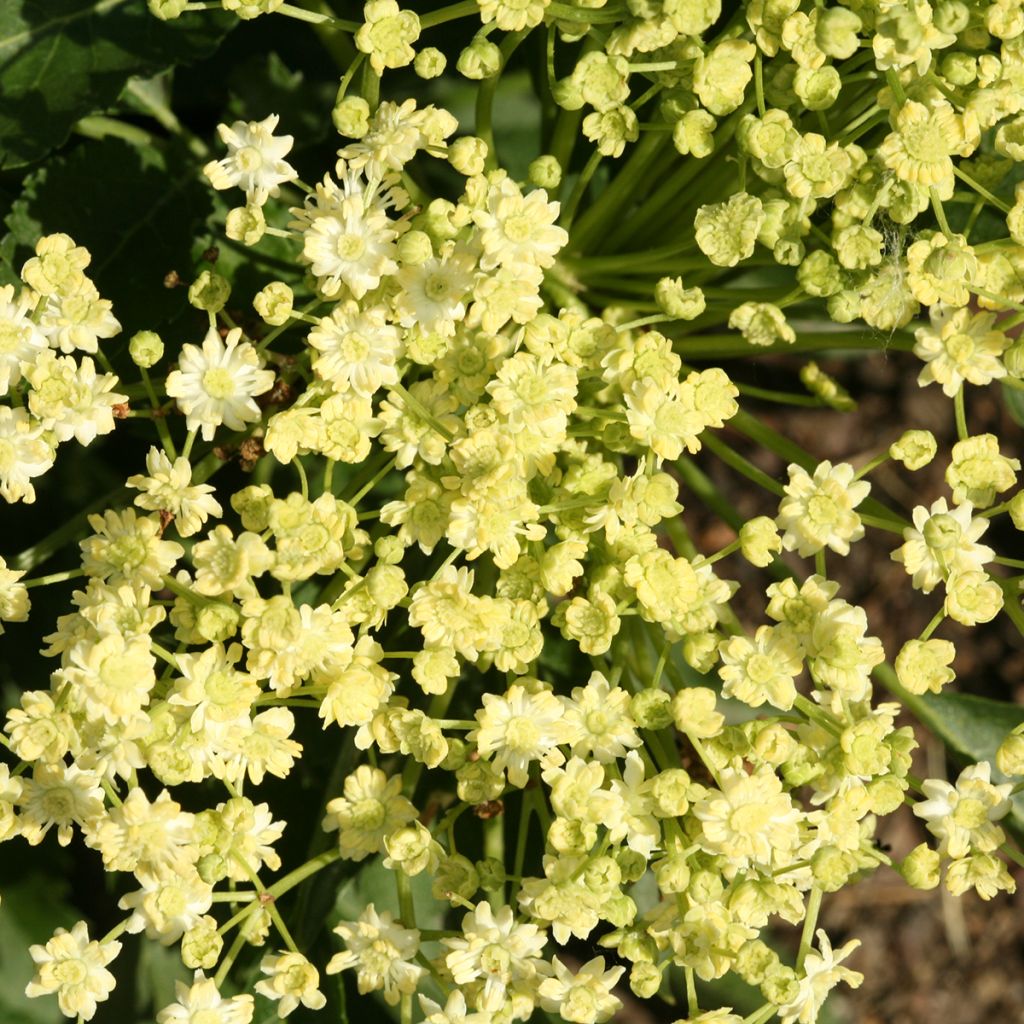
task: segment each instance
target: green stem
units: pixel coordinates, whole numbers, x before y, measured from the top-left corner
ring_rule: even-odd
[[[806,913],[796,963],[796,968],[799,972],[803,967],[806,958],[812,947],[814,931],[820,911],[823,893],[819,888],[812,888],[809,894]]]

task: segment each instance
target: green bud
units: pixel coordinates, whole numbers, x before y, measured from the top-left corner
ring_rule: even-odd
[[[699,287],[685,288],[681,277],[674,278],[664,277],[656,283],[654,296],[659,308],[665,315],[684,320],[691,320],[703,313],[706,306],[704,294]]]
[[[672,723],[671,699],[666,692],[659,690],[643,690],[633,696],[631,700],[631,716],[640,728],[658,730],[666,727]]]
[[[398,253],[401,263],[408,266],[417,266],[421,265],[434,256],[433,246],[430,237],[426,232],[414,229],[405,233],[398,241]]]
[[[1008,510],[1014,527],[1019,531],[1024,532],[1024,491],[1020,491],[1010,499]]]
[[[433,79],[439,77],[444,71],[448,60],[441,51],[434,47],[426,47],[418,52],[414,60],[414,69],[416,74],[423,79]]]
[[[660,968],[656,964],[646,961],[642,961],[634,964],[630,971],[629,984],[631,991],[638,997],[642,999],[654,998],[661,986],[662,977]]]
[[[227,215],[225,225],[225,233],[231,240],[241,242],[247,246],[254,246],[263,236],[267,227],[262,208],[254,204],[243,207],[233,208]]]
[[[601,918],[615,927],[623,927],[632,923],[636,919],[637,908],[635,902],[627,895],[621,892],[616,892],[601,903],[600,914]]]
[[[495,892],[505,884],[507,877],[503,863],[496,858],[486,858],[475,863],[475,867],[480,881],[480,887],[486,892]]]
[[[458,72],[467,78],[474,80],[481,80],[493,77],[501,70],[501,54],[498,46],[484,37],[478,36],[461,53],[456,64]]]
[[[755,939],[746,943],[737,954],[734,966],[737,972],[747,984],[757,987],[761,985],[769,973],[781,963],[777,954],[761,940]]]
[[[938,886],[940,879],[940,856],[938,852],[930,848],[926,843],[922,843],[913,850],[897,867],[900,873],[911,887],[921,890],[929,890]]]
[[[218,602],[202,605],[196,612],[195,623],[196,632],[210,643],[224,642],[234,635],[239,626],[240,612],[236,606]]]
[[[937,443],[933,434],[926,430],[909,430],[890,446],[889,453],[890,457],[901,463],[909,470],[914,471],[924,468],[933,460],[937,452]]]
[[[209,971],[214,968],[219,960],[224,941],[218,933],[218,924],[213,917],[204,917],[195,925],[185,931],[181,941],[181,956],[183,964],[190,970],[201,969]]]
[[[451,165],[457,172],[467,177],[482,174],[485,169],[488,152],[488,146],[484,140],[475,136],[463,136],[450,145],[448,149],[448,158]]]
[[[615,853],[615,858],[619,866],[623,882],[628,883],[636,882],[645,874],[647,867],[647,861],[643,855],[626,847],[622,847]]]
[[[817,886],[825,892],[836,892],[846,884],[850,876],[856,869],[856,863],[852,861],[844,851],[832,846],[825,846],[818,849],[812,857],[811,869]]]
[[[542,155],[530,163],[528,170],[528,179],[530,183],[538,187],[551,191],[558,188],[562,179],[562,169],[557,159],[550,155]]]
[[[1024,776],[1024,734],[1022,734],[1022,727],[1018,727],[1003,740],[996,753],[996,765],[999,771],[1008,776]]]
[[[654,874],[661,892],[665,894],[685,893],[691,882],[691,871],[686,857],[682,856],[678,853],[673,853],[658,861],[654,866]]]
[[[369,121],[370,111],[368,102],[360,96],[353,95],[342,98],[334,107],[332,111],[332,121],[337,131],[342,135],[348,138],[359,139],[363,138],[369,130]]]
[[[785,1005],[795,999],[799,991],[799,982],[795,971],[786,965],[780,964],[770,970],[759,988],[765,1000],[777,1006]]]
[[[480,887],[480,877],[474,864],[467,858],[458,854],[443,858],[433,875],[431,891],[435,899],[449,901],[454,904],[458,901],[452,897],[460,897],[464,900],[470,900]]]
[[[164,345],[159,335],[152,331],[139,331],[131,338],[129,344],[129,353],[134,363],[144,369],[148,369],[155,365],[162,357],[164,353]]]
[[[200,858],[196,865],[197,872],[204,882],[210,885],[214,885],[226,877],[228,873],[229,865],[227,861],[221,854],[211,853]]]
[[[286,323],[292,314],[294,302],[294,295],[291,288],[283,282],[276,281],[267,285],[255,296],[253,301],[254,309],[267,324],[273,326],[280,326]]]
[[[208,269],[202,271],[190,287],[188,291],[188,300],[194,307],[214,314],[223,309],[230,294],[230,285],[227,279],[213,271]]]
[[[150,13],[154,15],[158,19],[167,21],[177,19],[186,9],[189,0],[148,0],[148,6]]]

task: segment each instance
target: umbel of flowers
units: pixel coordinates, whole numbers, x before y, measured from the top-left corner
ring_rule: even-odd
[[[431,1024],[526,1021],[537,1008],[580,1024],[610,1020],[625,984],[640,998],[684,990],[689,1024],[812,1024],[832,987],[862,981],[817,923],[822,899],[891,860],[874,842],[882,819],[909,802],[932,836],[896,865],[911,886],[992,895],[1015,887],[1006,862],[1023,860],[1001,825],[1024,767],[1024,736],[1010,734],[994,761],[968,766],[954,784],[911,774],[914,735],[874,680],[911,706],[954,680],[955,646],[938,635],[946,618],[970,627],[1004,613],[1024,627],[1015,562],[986,542],[995,517],[1024,530],[1018,463],[992,434],[970,435],[966,394],[997,379],[1020,389],[1024,353],[1012,330],[1024,317],[1024,196],[1010,204],[995,193],[1024,150],[1024,21],[1013,4],[917,3],[858,8],[753,0],[723,19],[718,3],[469,2],[421,15],[375,0],[351,23],[272,0],[222,0],[244,20],[276,11],[352,37],[358,55],[339,84],[337,162],[300,181],[276,113],[224,126],[205,172],[213,188],[238,191],[225,233],[254,248],[268,235],[287,239],[304,285],[268,280],[242,324],[229,312],[230,282],[207,269],[188,291],[209,325],[173,356],[151,331],[126,343],[140,380],[121,385],[106,360],[121,328],[87,276],[91,255],[64,234],[41,239],[16,288],[0,290],[0,494],[27,503],[64,442],[90,443],[126,415],[152,419],[155,445],[128,483],[134,502],[87,516],[79,570],[35,576],[37,549],[0,566],[0,619],[25,621],[32,587],[75,580],[70,605],[45,642],[54,667],[7,713],[0,781],[0,836],[32,845],[79,836],[107,870],[131,876],[118,927],[94,937],[83,921],[29,950],[37,968],[27,996],[54,995],[64,1015],[89,1021],[114,988],[123,933],[177,948],[192,976],[158,1023],[249,1024],[259,999],[276,1001],[279,1016],[325,1007],[321,973],[352,972],[358,989]],[[950,397],[959,441],[940,456],[932,434],[912,429],[858,468],[808,457],[738,406],[743,390],[714,362],[771,348],[862,348],[865,339],[914,349],[922,384]],[[327,746],[351,736],[359,757],[321,809],[333,846],[304,864],[284,865],[274,846],[289,823],[259,788],[303,771],[297,717],[319,718]],[[550,102],[559,110],[550,147],[521,182],[498,166],[490,107],[503,65],[534,31],[547,34]],[[828,571],[872,530],[890,535],[889,550],[937,611],[926,629],[888,653]],[[295,943],[278,901],[332,863],[375,859],[394,877],[395,901],[336,924],[340,952],[317,964]],[[736,539],[718,551],[698,551],[684,527],[683,504],[728,505],[689,456],[705,449],[767,493],[763,514],[736,522]],[[431,103],[377,101],[380,74],[410,64],[423,79],[456,73],[481,82],[475,136]],[[949,490],[904,513],[873,497],[869,474],[886,460],[909,475],[941,457]],[[731,972],[761,992],[762,1005],[748,1016],[698,1007],[696,983]],[[722,438],[726,423],[792,459],[784,484],[759,471]],[[799,376],[809,392],[751,396],[847,408],[851,399],[811,361]],[[761,622],[738,619],[729,559],[762,568]],[[458,17],[482,22],[451,72],[429,33]],[[216,487],[215,474],[235,449],[257,476],[233,494]],[[460,178],[451,198],[429,194],[416,169],[443,160]],[[443,928],[418,925],[410,879],[426,875]],[[237,992],[231,970],[252,946],[264,950],[253,992]],[[208,4],[150,0],[157,17],[197,17]],[[783,957],[771,938],[781,922],[800,929],[796,958]],[[609,953],[581,964],[563,950],[574,939],[593,939]]]

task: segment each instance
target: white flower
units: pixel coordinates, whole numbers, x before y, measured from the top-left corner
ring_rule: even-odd
[[[221,996],[213,978],[206,978],[203,970],[196,970],[191,987],[180,981],[176,982],[176,994],[177,1002],[161,1010],[156,1017],[157,1024],[251,1024],[254,1010],[254,1000],[250,994],[238,995],[226,999]]]
[[[213,889],[194,871],[162,877],[142,871],[140,879],[141,888],[122,896],[118,903],[119,908],[133,912],[126,928],[129,933],[137,933],[145,930],[146,936],[167,945],[177,942],[187,930],[197,925],[212,905]]]
[[[231,126],[218,124],[218,133],[228,148],[227,156],[218,161],[210,161],[203,169],[214,188],[220,190],[238,186],[246,192],[247,200],[261,206],[269,196],[278,196],[280,185],[297,177],[296,171],[284,159],[293,146],[293,136],[273,136],[280,115],[272,114],[258,122],[235,121]]]
[[[489,191],[485,208],[473,212],[473,219],[480,230],[480,241],[484,251],[480,266],[485,270],[501,266],[529,265],[543,268],[551,266],[558,252],[568,242],[568,233],[556,224],[560,207],[559,202],[547,202],[547,193],[542,189],[534,190],[524,197],[512,179],[506,177]]]
[[[300,952],[282,952],[265,956],[261,962],[260,970],[269,977],[255,984],[255,991],[271,1000],[279,1000],[278,1017],[283,1019],[301,1004],[311,1010],[322,1009],[327,1000],[319,988],[319,972]]]
[[[48,295],[39,320],[39,328],[46,337],[50,345],[68,354],[77,349],[89,353],[95,353],[98,348],[98,340],[112,338],[121,331],[121,325],[111,312],[112,302],[101,298],[96,288],[88,279],[83,277],[75,290]]]
[[[28,950],[36,966],[36,974],[26,987],[25,992],[29,999],[56,992],[60,1010],[66,1017],[89,1021],[95,1015],[98,1002],[106,1000],[115,987],[115,977],[105,968],[120,952],[121,943],[114,941],[103,943],[89,939],[85,921],[78,921],[70,932],[60,927],[45,945],[34,945]]]
[[[359,303],[349,300],[335,306],[329,317],[323,317],[309,335],[309,343],[318,352],[313,361],[313,369],[320,378],[330,381],[338,393],[351,390],[369,399],[383,385],[393,385],[399,381],[395,364],[402,351],[402,342],[397,328],[388,323],[385,311],[380,307],[361,307]]]
[[[29,290],[23,290],[16,299],[13,285],[0,286],[0,396],[8,394],[9,390],[18,383],[22,375],[22,364],[32,364],[38,356],[47,346],[46,338],[28,315],[35,302],[35,295]]]
[[[825,931],[819,929],[817,933],[820,951],[809,951],[804,963],[804,977],[800,979],[798,992],[792,1000],[779,1008],[780,1024],[815,1024],[820,1009],[831,990],[841,981],[855,988],[863,982],[863,974],[838,965],[860,945],[859,940],[852,940],[834,952]]]
[[[388,911],[378,914],[371,902],[357,921],[341,923],[332,930],[346,942],[347,950],[332,957],[326,968],[326,974],[334,974],[352,967],[356,969],[358,991],[363,994],[382,989],[385,1001],[392,1006],[398,1003],[401,995],[414,993],[422,976],[426,973],[425,969],[413,962],[420,948],[420,932],[415,929],[406,929],[396,922]]]
[[[474,260],[467,250],[450,246],[437,257],[431,257],[416,265],[404,265],[395,277],[402,289],[394,301],[400,325],[407,328],[418,326],[422,331],[448,337],[454,335],[456,323],[464,318],[466,313],[466,298],[474,282]]]
[[[39,357],[33,366],[25,368],[25,376],[32,388],[28,397],[29,411],[37,417],[45,430],[52,431],[59,443],[75,438],[80,444],[87,445],[97,437],[111,432],[114,428],[113,406],[127,402],[127,396],[112,391],[119,381],[113,374],[97,374],[93,360],[87,356],[78,363],[70,356],[58,356],[51,350]]]
[[[496,753],[492,763],[497,771],[507,768],[509,781],[513,786],[524,787],[529,779],[529,763],[540,759],[546,765],[561,765],[565,758],[556,746],[569,738],[568,727],[564,721],[564,707],[557,697],[547,690],[531,694],[521,685],[512,685],[504,695],[483,694],[483,708],[475,712],[479,727],[467,737],[475,741],[480,755]]]
[[[333,297],[345,286],[356,300],[379,285],[383,277],[398,272],[394,243],[399,231],[387,215],[387,208],[396,202],[391,191],[379,196],[377,187],[371,187],[355,172],[347,171],[339,184],[326,177],[304,209],[293,210],[297,218],[293,225],[303,230],[303,257],[309,262],[323,294]]]
[[[622,1006],[621,1001],[611,993],[626,968],[617,966],[606,971],[604,957],[597,957],[584,964],[575,975],[555,956],[552,961],[554,975],[542,981],[537,991],[543,1008],[550,1012],[558,1012],[563,1019],[578,1024],[598,1024],[611,1018]]]
[[[212,440],[217,426],[223,424],[234,430],[244,429],[245,425],[260,420],[260,410],[253,398],[272,388],[275,377],[274,371],[262,369],[259,354],[249,342],[240,342],[241,328],[234,328],[223,341],[218,332],[211,328],[201,346],[185,344],[179,360],[179,368],[168,375],[166,382],[166,394],[177,399],[189,430],[200,429],[204,440]]]
[[[197,533],[208,518],[221,516],[222,508],[213,496],[214,488],[206,484],[191,485],[192,467],[188,459],[179,456],[173,463],[164,452],[154,446],[150,450],[146,458],[147,475],[135,474],[126,480],[127,485],[142,491],[135,499],[135,505],[150,511],[165,511],[173,515],[176,529],[180,536],[187,537]]]
[[[495,914],[489,904],[482,902],[462,919],[462,936],[442,939],[442,944],[449,948],[445,962],[456,984],[462,987],[473,985],[472,995],[477,1009],[493,1013],[505,1007],[510,987],[521,987],[518,993],[532,999],[536,988],[531,984],[544,964],[537,961],[546,942],[546,935],[534,924],[516,923],[511,906],[503,906]],[[482,987],[474,984],[482,981]]]
[[[0,406],[0,494],[8,503],[23,500],[30,503],[35,501],[35,492],[31,480],[47,472],[54,463],[54,452],[48,443],[42,439],[42,426],[28,415],[24,409]]]
[[[585,687],[574,687],[570,698],[561,697],[565,712],[565,721],[573,731],[571,755],[582,758],[592,757],[601,762],[609,762],[625,756],[628,750],[640,746],[642,742],[630,713],[630,697],[621,687],[612,687],[601,672],[593,672]]]
[[[982,572],[984,565],[995,557],[994,549],[977,542],[990,525],[987,519],[973,516],[973,505],[966,501],[950,510],[945,498],[939,498],[930,507],[918,506],[912,512],[913,528],[904,528],[904,544],[892,554],[893,560],[900,562],[912,577],[913,586],[925,593],[931,592],[939,583],[949,579],[952,575],[970,572]]]
[[[854,468],[844,462],[833,467],[830,461],[823,461],[815,469],[813,477],[800,466],[793,464],[789,466],[789,482],[785,487],[785,496],[780,503],[776,524],[785,531],[782,539],[784,548],[805,557],[816,553],[827,547],[841,555],[849,554],[850,543],[864,537],[864,529],[860,518],[854,510],[868,495],[870,484],[865,481],[854,481]]]
[[[922,785],[922,791],[927,798],[913,806],[913,813],[924,820],[929,831],[940,840],[940,851],[954,859],[962,858],[970,852],[990,853],[1002,843],[1005,837],[1002,829],[994,824],[1009,812],[1012,783],[997,785],[991,783],[991,765],[987,762],[981,762],[962,770],[955,787],[940,779],[926,779]]]

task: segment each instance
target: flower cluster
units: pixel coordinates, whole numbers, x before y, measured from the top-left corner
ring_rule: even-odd
[[[996,516],[1024,532],[1018,462],[993,435],[968,433],[965,389],[1024,375],[1015,311],[1022,308],[1020,211],[993,195],[1005,168],[1023,157],[1020,22],[1010,8],[890,4],[874,10],[750,0],[723,29],[719,3],[606,5],[488,0],[419,15],[391,0],[369,0],[356,24],[270,0],[222,0],[243,20],[278,11],[351,33],[357,56],[342,79],[332,119],[340,138],[336,162],[302,183],[276,116],[219,126],[226,153],[203,168],[212,187],[241,193],[224,229],[238,246],[288,245],[295,275],[266,282],[249,304],[212,268],[188,289],[203,324],[154,380],[165,346],[151,331],[130,340],[159,441],[128,481],[134,504],[87,516],[78,569],[32,579],[0,562],[0,621],[29,616],[29,585],[78,581],[46,644],[54,671],[8,711],[3,740],[18,765],[0,767],[0,838],[67,844],[78,834],[107,870],[130,876],[120,925],[94,940],[83,921],[30,951],[38,969],[27,995],[56,994],[62,1013],[88,1021],[111,991],[123,933],[178,947],[191,977],[157,1021],[250,1024],[260,998],[285,1015],[327,1006],[319,975],[352,972],[354,987],[434,1023],[528,1020],[537,1009],[579,1024],[606,1022],[619,1010],[622,984],[647,999],[685,978],[690,1022],[742,1022],[728,1008],[700,1014],[695,985],[735,973],[764,999],[745,1024],[813,1024],[832,987],[862,981],[817,923],[822,897],[893,861],[876,842],[883,819],[909,801],[933,838],[898,863],[910,885],[992,896],[1015,885],[1004,859],[1022,860],[1001,826],[1024,761],[1020,734],[951,783],[913,776],[914,732],[877,682],[910,706],[954,681],[954,644],[935,635],[947,617],[970,628],[1006,610],[1022,624],[1017,563],[982,541]],[[868,477],[879,465],[914,473],[940,457],[934,435],[912,429],[862,465],[818,460],[758,423],[739,401],[773,396],[713,363],[770,349],[844,347],[857,319],[921,358],[920,385],[941,384],[957,431],[940,495],[904,514],[879,499]],[[121,396],[89,357],[119,326],[84,274],[90,254],[62,234],[41,239],[20,293],[0,291],[0,371],[13,404],[0,408],[0,494],[27,501],[60,441],[111,432]],[[541,25],[548,31],[548,94],[568,135],[519,179],[499,166],[488,110],[495,80],[519,43]],[[296,943],[276,902],[329,864],[372,861],[394,877],[396,898],[335,923],[342,950],[318,967]],[[834,568],[870,530],[881,532],[923,600],[940,586],[944,601],[927,628],[888,654]],[[357,762],[328,783],[321,814],[332,848],[280,876],[287,814],[259,792],[269,776],[297,786],[316,733],[300,728],[300,715],[321,728],[324,751],[351,744]],[[419,37],[456,17],[479,17],[482,28],[457,56],[457,73],[483,82],[475,136],[433,102],[378,100],[379,75],[410,64],[424,81],[442,74],[447,57]],[[692,457],[711,454],[772,495],[720,551],[700,551],[685,527],[684,504],[728,505]],[[809,393],[781,399],[846,409],[851,397],[812,362],[799,374]],[[783,483],[730,447],[729,425],[772,448],[790,464]],[[253,992],[226,996],[225,978],[249,947],[265,947]],[[748,585],[763,621],[742,621],[731,601],[752,565],[772,578]],[[209,481],[234,454],[253,481],[230,492]],[[803,927],[794,964],[772,943],[779,924]],[[611,951],[578,966],[562,947],[575,938]],[[430,879],[430,928],[410,886],[419,875]],[[577,124],[592,153],[581,168],[570,164]],[[180,17],[191,4],[149,0],[157,17]],[[607,161],[624,161],[603,192],[590,190]],[[1005,216],[989,238],[986,204]]]

